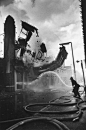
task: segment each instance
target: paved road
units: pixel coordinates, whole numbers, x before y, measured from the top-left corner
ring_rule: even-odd
[[[26,117],[31,117],[32,115],[33,114],[28,114],[25,112],[23,107],[29,104],[34,103],[43,103],[56,102],[54,103],[63,102],[69,102],[70,99],[70,102],[77,102],[77,99],[74,98],[70,87],[64,85],[61,85],[62,83],[60,79],[56,77],[56,74],[53,79],[51,74],[47,76],[49,77],[45,76],[40,77],[40,79],[36,81],[31,84],[29,84],[25,85],[25,89],[22,91],[20,91],[12,93],[5,93],[2,95],[0,95],[0,122],[3,121],[13,120]],[[69,121],[62,121],[72,130],[85,130],[86,122],[86,111],[84,111],[84,113],[82,117],[79,121],[75,122]],[[49,106],[44,108],[46,109],[40,108],[44,111],[48,110],[52,111],[59,110],[61,111],[66,110],[75,110],[76,108],[76,106],[74,105],[72,106],[63,107],[59,106],[57,107],[53,107]],[[0,129],[3,130],[4,130],[19,121],[13,121],[15,122],[1,123],[0,125]],[[35,106],[34,110],[38,110],[37,106],[36,108]],[[83,99],[85,99],[85,96],[82,96]],[[51,117],[53,116],[49,114],[48,116]],[[55,113],[54,116],[55,116],[59,117]],[[68,116],[66,113],[64,116]],[[41,116],[46,116],[44,115],[40,115]],[[47,79],[46,81],[45,83],[45,79]],[[47,87],[45,87],[46,84]],[[60,116],[62,116],[63,115],[59,115]],[[74,115],[69,115],[72,116]],[[44,83],[44,87],[43,86]],[[38,115],[39,117],[39,113]]]

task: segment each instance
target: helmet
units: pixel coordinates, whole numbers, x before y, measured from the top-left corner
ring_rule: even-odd
[[[73,77],[70,77],[70,80],[73,80]]]

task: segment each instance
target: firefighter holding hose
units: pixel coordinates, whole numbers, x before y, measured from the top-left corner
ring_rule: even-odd
[[[72,92],[74,93],[74,97],[77,97],[77,95],[79,99],[80,98],[79,89],[80,85],[72,78],[74,77],[70,77],[71,82],[73,87],[73,91]]]

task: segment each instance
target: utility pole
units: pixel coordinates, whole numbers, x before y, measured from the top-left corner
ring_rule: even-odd
[[[83,76],[84,86],[85,88],[85,76],[84,72],[83,63],[81,59],[81,65]]]
[[[79,63],[77,62],[81,62],[81,67],[83,75],[84,88],[85,93],[86,93],[86,89],[85,82],[85,76],[84,72],[83,61],[82,60],[78,61],[78,60],[75,62]]]
[[[86,90],[85,81],[85,76],[84,72],[83,63],[81,59],[81,64],[83,76],[84,86],[85,95],[86,94]]]
[[[72,43],[71,41],[71,45],[72,57],[73,61],[74,73],[74,77],[76,81],[76,72],[75,67],[74,56]]]

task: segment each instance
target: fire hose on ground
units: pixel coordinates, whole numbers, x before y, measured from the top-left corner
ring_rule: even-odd
[[[79,104],[83,103],[85,101],[80,100],[77,104],[75,103],[36,103],[25,106],[24,108],[26,112],[36,115],[41,114],[48,114],[46,115],[51,114],[61,114],[59,115],[66,114],[70,114],[74,113],[72,114],[76,113],[76,115],[75,115],[71,117],[72,116],[68,117],[70,116],[66,117],[62,116],[63,117],[56,117],[54,118],[61,121],[66,120],[70,120],[74,121],[78,120],[81,116],[83,112],[82,111],[82,110],[79,106]],[[61,106],[74,106],[72,105],[76,105],[77,109],[73,110],[61,111],[42,111],[45,109],[49,106],[58,106],[56,107]],[[42,110],[36,111],[30,110],[31,107],[36,107],[34,106],[38,107],[36,106],[44,106],[44,108],[40,109]],[[85,109],[84,107],[83,109]]]
[[[8,130],[12,130],[17,128],[22,125],[26,123],[30,123],[34,121],[34,122],[38,121],[42,121],[43,123],[43,121],[47,123],[52,123],[50,124],[54,125],[54,129],[57,128],[55,129],[62,130],[70,130],[66,125],[55,119],[54,119],[47,117],[35,117],[37,118],[33,118],[22,121],[18,123],[7,129]],[[28,130],[29,130],[29,129],[28,128]]]
[[[6,130],[12,130],[20,126],[26,123],[28,123],[36,121],[43,121],[45,120],[46,122],[50,122],[50,123],[55,125],[59,130],[69,130],[69,129],[66,125],[59,121],[65,121],[63,120],[68,121],[66,120],[70,121],[69,120],[75,121],[79,120],[79,119],[82,115],[83,114],[83,110],[85,110],[86,108],[85,104],[83,107],[80,107],[81,104],[86,103],[86,101],[84,101],[81,99],[79,99],[79,101],[77,103],[75,102],[72,103],[70,99],[66,101],[65,101],[62,103],[55,103],[55,100],[52,100],[52,102],[46,103],[38,103],[30,104],[26,106],[24,106],[24,110],[29,113],[33,114],[33,116],[29,117],[22,118],[6,121],[4,121],[0,122],[1,123],[12,122],[19,121],[21,121],[11,127]],[[78,108],[74,110],[60,111],[42,111],[46,108],[50,106],[57,106],[55,107],[62,106],[74,106],[72,105],[76,105],[76,108]],[[63,117],[52,117],[52,118],[47,116],[43,117],[37,116],[40,114],[61,114],[59,115],[66,114],[73,114],[76,113],[76,115],[72,116],[68,117],[70,116],[66,117],[62,116]],[[36,106],[43,106],[43,108],[42,109],[38,111],[34,111],[29,108],[35,107]],[[64,98],[62,99],[68,99],[64,96],[62,96],[58,99]]]
[[[82,108],[81,109],[80,104],[86,102],[82,100],[80,100],[76,103],[72,103],[68,101],[67,102],[59,103],[51,103],[53,102],[49,103],[37,103],[28,105],[24,107],[25,111],[29,113],[32,113],[33,115],[33,117],[31,117],[25,120],[21,121],[18,123],[7,129],[8,130],[14,129],[17,128],[22,125],[26,123],[29,123],[37,121],[44,121],[48,122],[52,124],[59,130],[70,130],[66,125],[59,121],[68,120],[70,120],[75,121],[79,119],[82,115],[83,112],[82,112],[85,108],[86,110],[86,106]],[[44,106],[44,108],[48,107],[49,106],[73,106],[71,105],[76,105],[77,109],[77,110],[61,111],[42,111],[45,109],[38,110],[40,111],[34,111],[28,109],[35,106]],[[59,114],[57,113],[62,114],[67,113],[65,114],[72,113],[77,113],[77,115],[70,117],[55,117],[55,118],[53,117],[51,118],[47,116],[45,117],[35,117],[39,114]]]

